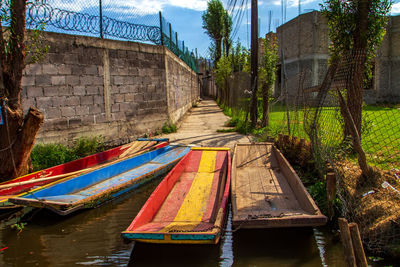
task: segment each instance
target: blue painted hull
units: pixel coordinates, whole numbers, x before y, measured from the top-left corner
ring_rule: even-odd
[[[184,147],[167,146],[111,165],[77,177],[61,180],[43,188],[31,191],[21,197],[9,199],[13,203],[27,206],[42,207],[49,209],[59,214],[64,215],[68,214],[83,208],[91,208],[97,206],[106,201],[110,200],[136,188],[142,184],[168,172],[180,159],[190,151],[190,148]]]

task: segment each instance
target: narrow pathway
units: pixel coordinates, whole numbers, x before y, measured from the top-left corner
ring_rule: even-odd
[[[232,149],[237,142],[250,142],[252,137],[233,132],[229,132],[221,133],[216,131],[219,129],[229,129],[224,125],[229,119],[229,117],[223,114],[222,110],[218,106],[214,100],[202,100],[197,107],[192,108],[185,116],[181,122],[177,132],[175,133],[161,135],[161,137],[169,138],[171,143],[193,144],[205,147],[206,146],[228,147]]]

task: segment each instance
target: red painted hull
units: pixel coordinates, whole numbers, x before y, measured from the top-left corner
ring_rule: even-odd
[[[118,147],[102,152],[79,159],[63,164],[52,167],[7,181],[0,184],[0,186],[30,181],[33,180],[38,179],[75,172],[83,169],[92,167],[111,161],[118,159],[119,156],[129,148],[129,145],[123,145]],[[28,191],[53,182],[58,179],[34,182],[26,184],[12,186],[12,187],[0,189],[0,207],[8,207],[14,205],[8,202],[8,198],[14,197]],[[147,151],[154,148],[160,148],[166,146],[170,142],[166,141],[157,143],[154,147],[144,148],[143,152]]]
[[[122,234],[123,238],[137,241],[155,243],[202,244],[216,244],[219,240],[224,223],[229,196],[230,180],[230,158],[229,149],[207,148],[197,148],[187,154],[164,179],[155,190],[131,224]]]

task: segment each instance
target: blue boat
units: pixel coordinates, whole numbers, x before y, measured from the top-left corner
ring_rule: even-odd
[[[131,158],[130,158],[91,172],[71,178],[62,179],[46,186],[29,192],[22,196],[9,199],[13,203],[33,207],[46,208],[61,215],[66,215],[78,210],[82,209],[95,207],[106,201],[113,199],[129,191],[134,189],[144,183],[162,175],[169,171],[180,159],[190,151],[190,147],[169,145]]]

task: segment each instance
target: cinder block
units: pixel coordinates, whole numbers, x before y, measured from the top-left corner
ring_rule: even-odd
[[[120,104],[118,103],[114,104],[111,106],[111,112],[113,113],[121,111],[120,110]]]
[[[80,84],[83,85],[93,85],[93,76],[80,76]]]
[[[124,95],[124,101],[127,102],[133,102],[135,98],[133,93],[128,93]]]
[[[79,76],[73,75],[67,75],[65,79],[65,83],[68,85],[74,86],[79,85],[80,81]]]
[[[36,86],[40,86],[47,85],[47,86],[51,85],[51,76],[47,75],[36,75],[35,78],[35,84]]]
[[[65,104],[67,106],[76,106],[80,105],[80,97],[78,96],[69,96],[71,97],[66,97]]]
[[[21,85],[24,86],[34,86],[35,84],[35,76],[23,76],[22,78]]]
[[[51,84],[54,85],[65,85],[66,83],[66,81],[65,76],[52,76],[51,79]]]
[[[45,117],[46,119],[50,119],[61,118],[61,112],[60,108],[56,107],[48,107],[50,108],[46,108],[45,113]]]
[[[119,103],[124,102],[124,94],[114,94],[113,97],[115,103]]]
[[[58,70],[56,66],[53,64],[43,64],[42,67],[43,74],[52,75],[58,74]]]
[[[113,84],[116,85],[123,85],[124,83],[124,77],[122,76],[115,76],[111,77],[113,78]]]
[[[58,91],[57,87],[53,87],[53,86],[51,87],[45,87],[43,88],[44,92],[44,96],[55,96],[59,95],[59,89]]]
[[[53,97],[52,98],[52,103],[53,107],[58,107],[65,106],[65,102],[66,98],[65,96],[55,96]]]
[[[82,99],[80,101],[81,105],[93,105],[94,101],[93,103],[93,96],[91,95],[89,96],[83,96],[79,97]]]
[[[98,105],[91,105],[93,106],[89,106],[89,114],[100,114],[101,112],[101,107]]]
[[[75,114],[75,109],[72,107],[61,107],[61,115],[64,117],[70,117],[75,116],[76,112]]]
[[[72,74],[72,70],[70,65],[62,64],[57,66],[58,70],[58,74],[63,75],[68,75]]]
[[[98,73],[98,67],[94,65],[90,65],[92,66],[86,66],[84,69],[84,74],[89,75],[97,75]]]
[[[99,93],[99,88],[96,86],[87,86],[86,89],[86,95],[98,95]]]
[[[38,97],[43,96],[43,88],[41,87],[28,87],[27,90],[27,97],[29,98],[34,97]]]
[[[76,109],[76,115],[82,116],[83,115],[89,115],[89,106],[78,106],[74,109]]]
[[[42,69],[42,65],[40,64],[30,64],[26,66],[24,70],[24,75],[42,75],[43,73]]]
[[[74,86],[73,89],[73,94],[76,95],[84,95],[86,94],[86,90],[85,86]]]
[[[50,97],[37,97],[36,99],[37,107],[40,109],[45,109],[49,107],[52,107],[52,98]]]

